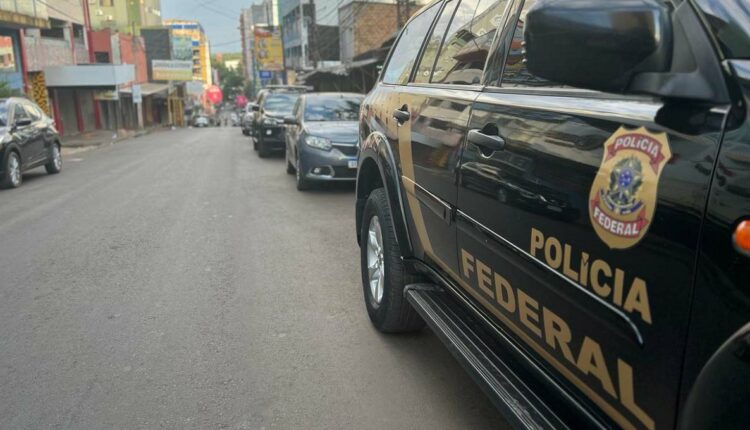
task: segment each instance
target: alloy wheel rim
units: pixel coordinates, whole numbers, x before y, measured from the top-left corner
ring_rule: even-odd
[[[295,170],[295,176],[298,183],[299,183],[301,179],[300,166],[299,157],[296,157]]]
[[[383,249],[382,229],[379,220],[377,216],[373,216],[368,227],[367,245],[367,258],[368,280],[372,300],[379,305],[382,300],[384,292],[384,277],[385,273]]]
[[[53,160],[54,164],[57,169],[60,169],[62,162],[61,156],[59,148],[58,148],[57,145],[53,146]]]
[[[20,183],[21,176],[20,167],[17,155],[12,154],[9,161],[9,173],[10,179],[13,185],[16,186]]]

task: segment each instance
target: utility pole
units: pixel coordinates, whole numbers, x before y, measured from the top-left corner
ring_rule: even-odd
[[[397,21],[399,30],[403,26],[410,16],[410,5],[409,0],[396,0],[397,10]]]
[[[317,50],[317,37],[316,32],[317,28],[316,21],[316,12],[314,0],[310,0],[310,27],[308,27],[308,42],[309,48],[310,58],[313,63],[313,66],[316,70],[318,66],[319,54]]]

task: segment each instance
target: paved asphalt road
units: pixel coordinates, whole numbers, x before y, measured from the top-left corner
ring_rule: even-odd
[[[499,414],[435,336],[428,331],[408,336],[383,336],[370,327],[361,296],[358,255],[354,232],[353,186],[299,193],[285,171],[283,158],[260,160],[237,128],[166,131],[116,145],[68,156],[61,176],[47,176],[42,169],[26,174],[21,189],[0,192],[0,427],[4,429],[154,429],[477,429],[506,427]]]

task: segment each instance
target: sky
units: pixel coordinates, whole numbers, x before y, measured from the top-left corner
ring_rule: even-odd
[[[221,52],[225,53],[232,52],[241,52],[239,25],[240,10],[256,2],[252,0],[161,0],[162,19],[183,19],[198,20],[206,32],[211,44],[212,53]]]

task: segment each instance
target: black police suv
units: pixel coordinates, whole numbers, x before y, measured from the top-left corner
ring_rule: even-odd
[[[0,188],[15,188],[21,185],[23,172],[39,166],[45,166],[47,172],[51,174],[59,173],[62,168],[61,143],[53,122],[36,104],[24,98],[8,98],[0,100]]]
[[[427,323],[471,373],[513,425],[524,428],[750,429],[750,239],[750,8],[746,0],[443,0],[431,2],[409,20],[394,45],[376,86],[364,101],[360,115],[361,148],[358,162],[356,217],[366,309],[374,326],[385,333],[417,330]]]
[[[354,181],[356,177],[358,147],[358,115],[364,95],[351,93],[312,93],[301,95],[291,115],[283,119],[286,126],[286,171],[290,174],[295,174],[297,190],[308,190],[314,182]]]

